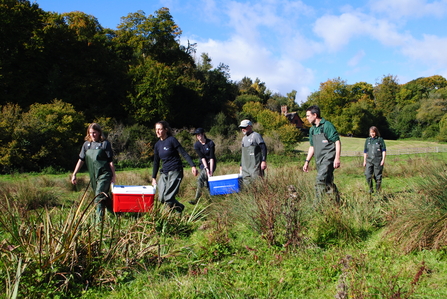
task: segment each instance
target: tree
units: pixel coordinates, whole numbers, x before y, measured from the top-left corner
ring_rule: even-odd
[[[387,118],[393,111],[397,103],[396,98],[400,90],[400,87],[397,80],[397,77],[391,75],[387,75],[382,78],[380,83],[376,83],[373,91],[376,108],[383,112],[383,113]]]
[[[0,106],[9,103],[20,103],[23,107],[31,102],[37,93],[39,95],[40,76],[37,76],[38,72],[38,65],[35,63],[41,61],[41,53],[42,41],[38,38],[37,32],[43,28],[45,12],[35,3],[31,4],[30,1],[20,0],[5,0],[0,3]]]
[[[32,104],[28,112],[22,114],[20,119],[17,123],[12,134],[12,141],[8,143],[7,148],[2,151],[1,161],[3,170],[39,171],[47,167],[70,169],[75,164],[85,130],[85,117],[80,113],[76,112],[71,104],[65,103],[59,100],[55,100],[50,104]]]
[[[307,107],[313,105],[319,105],[321,112],[321,116],[327,119],[332,119],[341,114],[343,109],[350,101],[350,96],[347,83],[340,78],[336,78],[327,81],[320,84],[320,89],[309,96],[308,99],[304,105]]]
[[[142,64],[135,66],[130,69],[132,80],[133,89],[129,93],[130,104],[128,108],[129,112],[137,122],[148,125],[160,119],[167,119],[171,109],[170,102],[174,94],[174,88],[176,80],[175,74],[171,68],[162,63],[155,61],[148,57],[144,59]]]
[[[258,122],[261,126],[258,130],[260,134],[264,134],[267,136],[273,136],[278,135],[280,140],[284,145],[287,150],[292,150],[296,145],[299,141],[301,137],[301,132],[293,125],[289,123],[288,119],[284,116],[280,114],[264,108],[261,103],[250,102],[243,106],[243,112],[251,116],[250,118],[252,122]]]
[[[156,11],[154,15],[146,16],[144,12],[140,10],[135,13],[130,13],[125,17],[121,18],[121,22],[118,26],[115,39],[120,43],[126,44],[134,50],[134,57],[136,60],[150,56],[153,60],[170,65],[186,62],[191,63],[193,62],[189,51],[193,51],[193,47],[184,48],[178,43],[182,32],[178,25],[173,20],[168,8],[164,7]]]

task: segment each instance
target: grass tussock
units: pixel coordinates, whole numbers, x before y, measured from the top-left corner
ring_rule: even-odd
[[[445,187],[447,183],[447,167],[442,164],[438,165],[432,167],[432,174],[420,178],[414,187],[415,192],[410,195],[396,197],[393,204],[396,208],[389,212],[393,214],[389,225],[385,231],[405,252],[411,252],[416,250],[431,249],[441,249],[447,245],[447,192]]]

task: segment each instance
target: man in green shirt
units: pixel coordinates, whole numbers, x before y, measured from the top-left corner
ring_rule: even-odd
[[[315,154],[317,172],[316,183],[315,187],[316,191],[317,200],[320,200],[323,194],[334,195],[337,202],[339,199],[338,191],[334,181],[333,173],[335,169],[340,167],[341,142],[337,131],[332,123],[321,117],[319,106],[313,105],[306,110],[306,117],[312,125],[309,132],[309,137],[310,145],[305,163],[303,167],[303,171],[308,172],[309,168],[309,162]]]

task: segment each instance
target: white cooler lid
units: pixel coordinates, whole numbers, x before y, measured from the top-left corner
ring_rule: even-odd
[[[150,185],[146,186],[138,186],[118,185],[114,185],[112,189],[112,193],[117,194],[155,194],[155,189],[154,187]]]
[[[224,180],[235,179],[239,179],[241,177],[240,174],[231,174],[227,175],[213,176],[208,178],[208,181],[217,181]]]

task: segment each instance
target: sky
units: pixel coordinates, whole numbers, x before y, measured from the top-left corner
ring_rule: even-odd
[[[142,11],[148,16],[163,7],[168,7],[174,21],[182,31],[180,42],[185,45],[189,42],[197,44],[196,61],[202,53],[207,53],[212,60],[211,64],[216,67],[221,63],[229,66],[232,81],[240,81],[243,77],[258,78],[271,91],[285,96],[293,90],[297,91],[296,100],[298,104],[306,101],[308,95],[319,89],[320,84],[330,79],[340,78],[350,84],[365,82],[375,85],[385,76],[392,75],[402,84],[420,77],[439,75],[447,78],[447,0],[432,1],[418,0],[373,0],[369,1],[315,0],[303,1],[281,0],[102,0],[30,0],[37,3],[42,10],[60,13],[78,11],[94,16],[103,27],[116,29],[122,18],[133,12]]]

